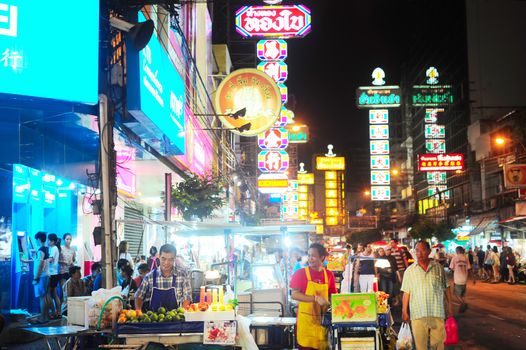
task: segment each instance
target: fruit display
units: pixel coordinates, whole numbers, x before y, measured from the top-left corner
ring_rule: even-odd
[[[386,293],[382,291],[378,291],[377,293],[376,291],[377,311],[379,313],[387,313],[388,311],[388,302],[389,294]]]
[[[155,312],[150,310],[144,313],[139,310],[122,310],[119,314],[118,323],[145,323],[168,322],[185,322],[185,309],[181,307],[177,309],[175,309],[168,311],[165,307],[161,307]]]
[[[376,297],[374,293],[352,293],[348,294],[334,294],[331,296],[332,314],[332,323],[349,323],[372,322],[376,322],[377,318],[376,301]]]

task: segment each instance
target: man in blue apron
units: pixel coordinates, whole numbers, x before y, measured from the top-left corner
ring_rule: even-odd
[[[149,274],[144,277],[143,281],[135,294],[135,306],[136,310],[142,310],[143,304],[149,305],[148,309],[156,312],[161,306],[168,310],[178,308],[186,299],[191,303],[192,296],[192,292],[189,274],[187,270],[180,267],[175,264],[176,256],[176,248],[170,244],[166,244],[160,247],[160,266],[152,270]]]

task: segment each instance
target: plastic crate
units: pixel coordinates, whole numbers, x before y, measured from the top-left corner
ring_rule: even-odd
[[[163,322],[161,323],[158,322],[154,323],[123,323],[117,324],[116,331],[117,334],[152,334],[161,333],[203,333],[204,329],[204,322]]]
[[[80,297],[67,297],[67,325],[76,325],[83,326],[87,328],[89,326],[89,322],[87,310],[87,301],[92,297],[86,296]]]

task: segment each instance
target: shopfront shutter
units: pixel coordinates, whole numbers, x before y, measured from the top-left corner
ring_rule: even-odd
[[[128,242],[129,248],[129,252],[134,259],[138,256],[142,255],[144,247],[142,245],[143,234],[144,228],[144,224],[142,223],[143,219],[143,213],[142,206],[136,205],[133,207],[125,206],[124,211],[125,224],[124,225],[124,239]]]

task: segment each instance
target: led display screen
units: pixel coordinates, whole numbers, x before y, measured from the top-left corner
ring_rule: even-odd
[[[0,0],[0,93],[53,99],[91,104],[96,104],[98,100],[99,52],[99,0],[72,1],[64,0],[43,1],[39,0]]]

